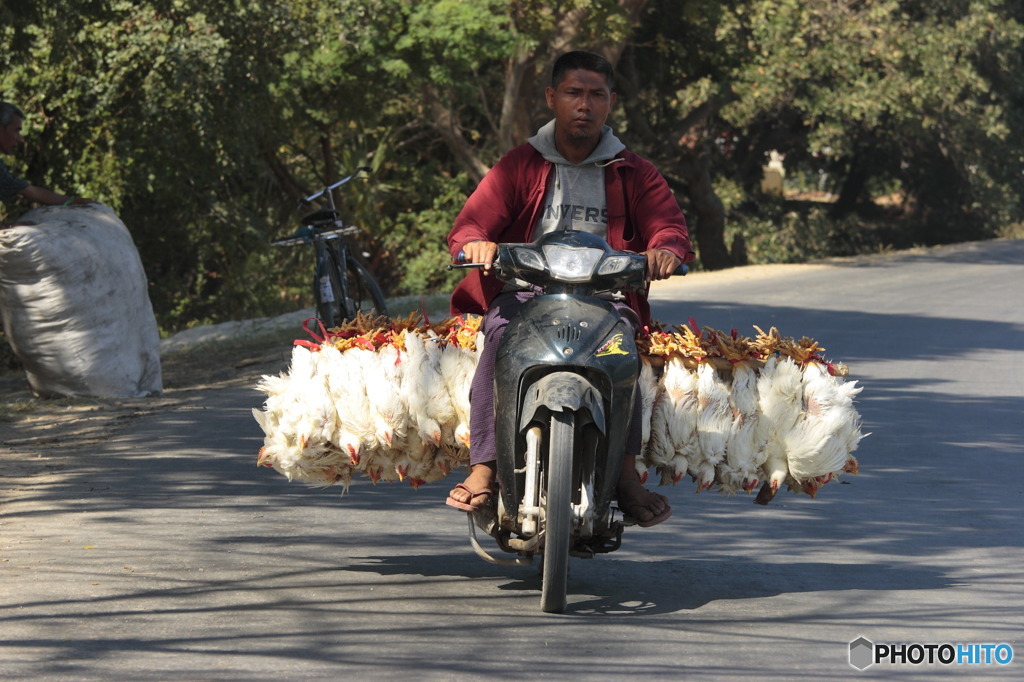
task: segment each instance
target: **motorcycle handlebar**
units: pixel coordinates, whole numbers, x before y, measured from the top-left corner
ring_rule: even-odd
[[[454,263],[447,266],[446,270],[474,268],[483,267],[484,263],[466,263],[466,257],[464,249],[459,251]],[[685,276],[688,272],[688,267],[684,264],[680,263],[678,267],[671,273],[671,276]]]
[[[448,270],[483,267],[484,263],[466,263],[466,255],[464,250],[460,250],[456,258],[454,263],[450,264],[445,268]]]

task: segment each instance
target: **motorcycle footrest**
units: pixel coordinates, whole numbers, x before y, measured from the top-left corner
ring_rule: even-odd
[[[617,522],[603,535],[593,537],[577,543],[570,552],[570,555],[582,558],[592,558],[595,554],[612,552],[617,550],[621,547],[622,541],[622,534],[624,527],[622,524]]]

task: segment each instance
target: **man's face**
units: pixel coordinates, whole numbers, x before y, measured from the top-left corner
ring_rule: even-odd
[[[554,112],[556,121],[556,135],[577,144],[588,141],[596,143],[615,100],[615,93],[611,92],[603,75],[585,70],[580,69],[567,71],[561,83],[555,88],[548,87],[545,94],[548,107]]]
[[[23,140],[21,136],[22,118],[15,116],[7,126],[0,126],[0,153],[9,154],[14,154]]]

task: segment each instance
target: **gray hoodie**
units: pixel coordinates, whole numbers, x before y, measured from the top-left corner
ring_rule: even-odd
[[[580,164],[573,164],[564,158],[556,149],[554,139],[554,119],[540,128],[536,135],[528,139],[528,143],[540,152],[544,159],[555,165],[555,177],[549,188],[534,234],[534,238],[551,231],[569,228],[592,233],[607,238],[607,216],[604,177],[604,168],[615,161],[616,155],[626,147],[612,132],[610,126],[603,126],[601,138],[597,146],[588,158]]]

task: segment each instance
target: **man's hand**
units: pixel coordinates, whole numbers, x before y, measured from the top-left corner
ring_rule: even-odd
[[[466,263],[482,263],[484,273],[489,273],[492,268],[498,249],[498,243],[482,241],[471,241],[462,246],[463,251]]]
[[[669,251],[661,249],[653,249],[643,252],[647,259],[647,275],[648,281],[659,280],[667,278],[674,272],[681,263],[681,260]]]

